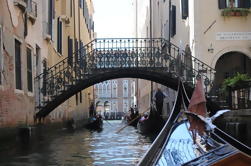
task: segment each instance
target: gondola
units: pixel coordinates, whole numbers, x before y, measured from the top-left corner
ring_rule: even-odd
[[[154,134],[159,133],[163,126],[164,126],[165,122],[161,116],[157,113],[156,109],[157,108],[152,105],[150,111],[149,115],[146,114],[142,116],[139,120],[137,124],[137,129],[139,133],[144,134]]]
[[[103,120],[101,115],[95,115],[97,116],[92,116],[88,118],[88,122],[85,127],[88,129],[95,130],[99,130],[103,128]]]
[[[140,118],[139,114],[135,114],[131,115],[132,114],[125,116],[126,123],[131,126],[137,127],[137,124]]]
[[[199,134],[193,135],[190,130],[191,123],[189,120],[189,116],[183,113],[187,108],[190,101],[189,100],[182,82],[180,80],[179,84],[178,91],[175,103],[170,116],[168,120],[163,128],[149,149],[138,164],[138,166],[150,166],[154,165],[159,166],[174,166],[178,165],[187,166],[207,166],[211,165],[216,166],[250,166],[251,162],[251,148],[245,145],[227,134],[223,131],[216,127],[205,134],[206,135],[200,136]]]

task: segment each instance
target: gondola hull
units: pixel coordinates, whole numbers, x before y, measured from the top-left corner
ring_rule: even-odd
[[[86,124],[86,128],[93,130],[98,130],[103,128],[103,120],[99,118],[92,117],[88,119],[88,123]]]
[[[161,130],[165,123],[163,119],[161,118],[156,118],[151,119],[148,119],[143,121],[139,121],[137,125],[137,129],[139,133],[144,134],[148,134],[157,133]]]

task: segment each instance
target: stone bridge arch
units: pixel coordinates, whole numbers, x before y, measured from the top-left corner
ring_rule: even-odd
[[[39,105],[36,107],[40,110],[35,116],[39,118],[46,116],[58,106],[73,95],[86,88],[100,82],[107,80],[121,78],[135,78],[144,79],[156,82],[175,90],[178,85],[178,78],[182,79],[189,93],[192,90],[194,81],[199,74],[204,80],[207,91],[212,85],[214,74],[214,69],[187,53],[171,43],[163,39],[96,39],[83,47],[75,53],[73,57],[69,57],[64,59],[50,68],[45,69],[43,73],[36,77],[36,85],[39,91]]]

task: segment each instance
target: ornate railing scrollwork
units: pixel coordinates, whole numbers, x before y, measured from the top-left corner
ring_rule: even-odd
[[[181,77],[183,81],[194,87],[195,80],[198,75],[204,78],[206,90],[210,90],[212,86],[215,72],[214,69],[204,63],[173,44],[164,39],[158,38],[151,39],[147,38],[113,38],[109,39],[96,39],[76,51],[73,57],[68,57],[46,70],[35,78],[37,88],[39,89],[39,98],[38,107],[41,112],[48,102],[52,102],[58,96],[67,91],[71,90],[72,87],[78,83],[89,78],[89,76],[96,72],[100,71],[116,69],[139,69],[152,70],[157,70],[163,72],[167,72],[172,74],[176,77]]]

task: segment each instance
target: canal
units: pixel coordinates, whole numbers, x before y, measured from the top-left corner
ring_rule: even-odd
[[[137,164],[140,159],[148,149],[153,140],[153,137],[144,136],[138,133],[134,127],[129,126],[117,134],[118,129],[126,125],[120,121],[104,121],[104,127],[102,131],[90,131],[86,129],[82,129],[74,131],[69,131],[61,129],[58,129],[53,132],[43,133],[29,144],[6,144],[0,148],[0,165],[3,166],[37,166],[53,165],[82,166],[101,166],[124,165],[128,166]]]

